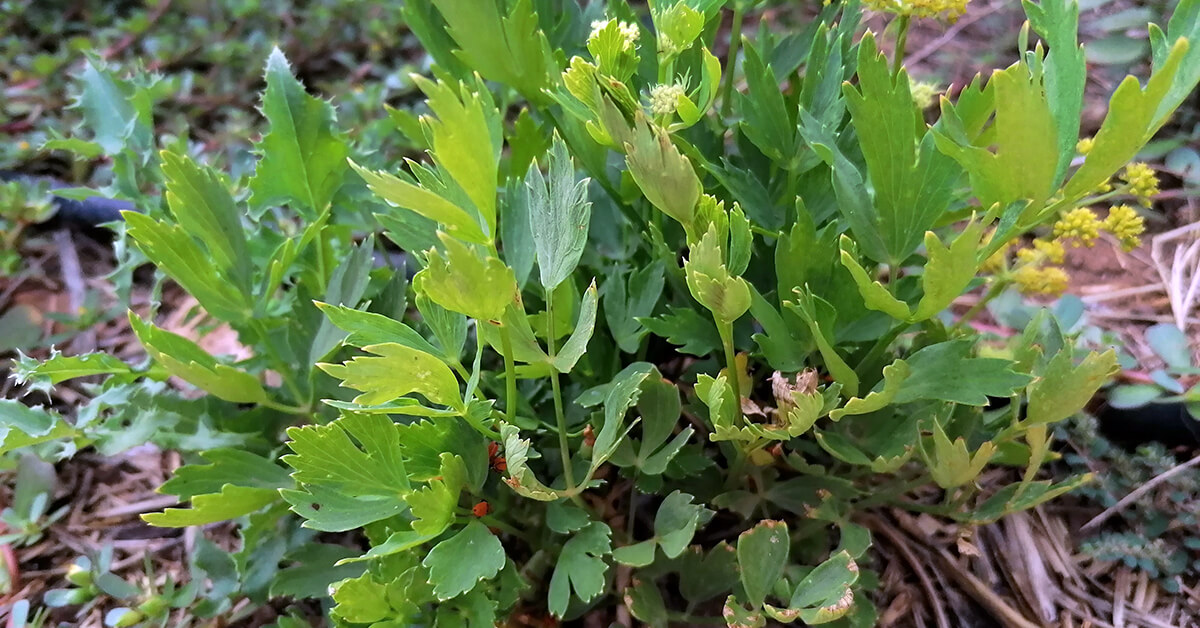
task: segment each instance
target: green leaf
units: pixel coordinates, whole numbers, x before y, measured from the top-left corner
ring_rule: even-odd
[[[572,592],[580,601],[589,602],[605,591],[605,576],[608,566],[602,558],[611,552],[611,529],[603,522],[593,522],[572,536],[563,546],[549,584],[548,603],[550,612],[561,619],[566,613]]]
[[[418,292],[427,295],[431,300],[449,310],[461,313],[481,321],[495,321],[502,317],[506,308],[517,300],[517,288],[514,273],[503,262],[492,256],[483,256],[468,246],[443,234],[438,234],[446,251],[444,255],[435,249],[428,251],[428,265],[413,278],[413,286]],[[487,286],[487,290],[480,290],[481,286]]]
[[[547,527],[560,534],[566,534],[583,528],[592,520],[586,511],[567,502],[557,501],[547,505],[546,516]]]
[[[709,519],[713,513],[701,505],[692,503],[694,496],[676,490],[669,494],[660,505],[654,521],[655,537],[667,558],[675,558],[683,552],[691,541],[698,526]]]
[[[374,355],[357,357],[340,365],[319,362],[319,367],[331,376],[342,381],[342,386],[363,392],[354,399],[355,403],[369,405],[391,401],[415,392],[421,395],[431,402],[447,406],[462,411],[465,407],[456,377],[446,364],[433,355],[397,343],[363,346],[364,351]]]
[[[437,223],[448,234],[462,240],[482,244],[489,240],[477,221],[465,210],[453,202],[431,191],[387,173],[368,170],[351,161],[351,166],[374,193],[385,201],[397,207],[412,211],[427,219]],[[403,227],[405,231],[415,230],[415,226],[406,224],[400,217],[383,214],[380,219],[394,231]]]
[[[282,52],[276,47],[268,58],[265,74],[266,88],[263,94],[262,111],[271,126],[256,147],[261,157],[250,184],[252,205],[260,215],[270,205],[292,202],[303,217],[314,220],[328,205],[342,184],[348,150],[345,140],[334,132],[335,114],[331,104],[308,94],[294,76]]]
[[[29,384],[40,389],[46,385],[52,386],[68,380],[95,375],[124,375],[134,373],[133,369],[123,361],[109,353],[95,352],[71,356],[66,355],[52,349],[49,358],[43,361],[30,358],[19,351],[17,359],[12,365],[13,377],[18,384],[24,385]]]
[[[414,330],[404,323],[380,314],[355,309],[341,305],[332,305],[316,300],[315,305],[324,313],[333,324],[349,334],[343,341],[347,345],[358,347],[388,343],[397,343],[417,351],[437,355],[441,352]]]
[[[221,492],[224,486],[232,484],[243,487],[259,488],[274,491],[280,488],[291,488],[294,483],[286,469],[276,464],[272,460],[249,452],[236,449],[215,449],[199,454],[211,464],[189,464],[181,467],[159,488],[158,492],[177,496],[183,499],[190,499],[198,495]]]
[[[374,260],[374,236],[370,235],[362,242],[354,246],[333,271],[328,280],[324,301],[336,305],[357,306],[366,290],[369,282]],[[325,359],[343,340],[344,336],[331,321],[322,319],[311,341],[307,363],[314,363]]]
[[[584,294],[579,309],[579,316],[575,328],[566,342],[552,359],[553,366],[561,373],[570,373],[574,366],[587,350],[587,346],[593,335],[598,305],[598,294],[594,280]]]
[[[357,553],[357,550],[340,545],[321,543],[308,543],[293,551],[303,557],[303,561],[294,566],[280,570],[271,583],[269,593],[270,597],[292,597],[297,599],[314,598],[323,598],[329,595],[330,585],[338,581],[359,576],[362,572],[362,567],[353,565],[340,567],[335,567],[335,563],[344,558]],[[303,628],[310,628],[306,622]]]
[[[858,84],[844,83],[843,90],[847,105],[866,164],[873,193],[879,231],[893,263],[902,261],[917,248],[925,231],[936,223],[954,198],[953,189],[961,171],[954,161],[937,150],[932,136],[926,136],[924,122],[910,92],[908,74],[903,68],[896,74],[892,73],[886,56],[877,50],[873,35],[869,31],[859,43]]]
[[[1030,376],[1012,371],[1010,361],[997,358],[969,358],[972,348],[972,341],[965,339],[940,343],[923,348],[905,360],[912,373],[905,381],[894,399],[895,403],[906,403],[921,399],[939,400],[975,406],[987,405],[989,396],[998,397],[1008,397],[1031,381]]]
[[[1192,360],[1187,336],[1177,327],[1169,322],[1154,325],[1147,329],[1145,335],[1146,341],[1157,356],[1162,359],[1169,368],[1192,368]]]
[[[761,522],[751,529],[739,535],[736,549],[741,581],[751,606],[756,609],[761,607],[768,594],[780,578],[787,563],[791,543],[787,523],[780,521],[769,520]]]
[[[343,580],[333,587],[333,599],[336,605],[331,612],[346,622],[361,623],[372,623],[387,619],[393,615],[393,610],[387,598],[387,586],[376,581],[371,574],[367,573],[356,578]]]
[[[871,309],[883,312],[893,318],[902,321],[908,320],[912,315],[908,305],[891,294],[885,286],[871,278],[866,271],[855,259],[852,253],[853,243],[848,236],[842,235],[840,243],[841,249],[841,263],[849,271],[855,282],[866,306]]]
[[[806,289],[796,289],[797,300],[793,302],[786,302],[785,305],[799,316],[809,328],[815,341],[827,368],[836,381],[842,385],[846,395],[852,397],[858,395],[859,380],[857,375],[837,352],[832,342],[820,325],[816,317],[816,298]]]
[[[657,261],[651,264],[625,274],[611,274],[601,288],[605,320],[619,348],[626,353],[635,353],[639,347],[643,336],[650,331],[638,320],[652,315],[662,293],[665,282],[664,265]]]
[[[1053,192],[1059,163],[1059,132],[1039,75],[1023,61],[1003,70],[994,71],[984,92],[995,112],[992,131],[987,134],[995,151],[984,145],[965,145],[953,140],[936,126],[934,131],[938,149],[952,157],[969,172],[973,191],[985,209],[997,204],[1004,208],[1015,201],[1032,201],[1032,206],[1041,207]],[[955,108],[944,101],[944,116],[951,121],[958,120]]]
[[[1167,65],[1180,39],[1186,40],[1188,44],[1186,56],[1180,64],[1181,70],[1162,99],[1155,116],[1156,120],[1154,127],[1159,128],[1190,94],[1200,80],[1200,3],[1195,0],[1182,0],[1176,5],[1165,34],[1157,25],[1150,24],[1149,35],[1153,56],[1153,67],[1156,72]]]
[[[208,313],[221,320],[229,322],[242,321],[250,316],[252,310],[248,297],[237,288],[235,284],[227,280],[219,267],[214,266],[209,256],[182,226],[161,221],[135,211],[122,211],[126,226],[126,232],[140,251],[196,299]]]
[[[408,494],[406,498],[416,520],[412,523],[413,531],[426,536],[435,537],[447,529],[455,519],[455,509],[467,479],[467,472],[463,459],[451,453],[441,453],[440,458],[440,475],[430,479],[426,487]]]
[[[522,0],[512,3],[507,15],[502,16],[498,4],[490,1],[470,0],[433,0],[446,22],[447,30],[459,47],[454,55],[487,79],[515,87],[527,99],[536,103],[546,102],[545,90],[549,88],[554,77],[549,71],[557,66],[545,33],[538,26],[538,18],[529,0]]]
[[[504,481],[507,485],[520,495],[539,501],[548,502],[555,501],[563,497],[560,491],[555,491],[541,482],[527,466],[528,453],[530,448],[530,442],[519,437],[518,427],[505,423],[501,427],[501,434],[504,444],[504,453],[509,477]]]
[[[479,581],[493,578],[505,565],[504,547],[485,525],[477,521],[471,521],[460,532],[436,545],[422,563],[430,572],[430,581],[433,586],[433,593],[441,600],[453,598],[472,590]]]
[[[283,489],[279,491],[282,496],[291,506],[291,510],[304,519],[301,527],[327,532],[343,532],[363,527],[371,523],[399,515],[408,508],[407,503],[397,499],[380,499],[374,496],[358,496],[348,495],[338,490],[318,485],[311,484],[301,486],[301,490]]]
[[[406,424],[397,424],[396,429],[408,476],[411,480],[427,482],[442,474],[442,455],[446,453],[454,454],[461,458],[465,465],[469,486],[478,489],[486,479],[489,463],[486,444],[483,437],[468,425],[466,421],[457,417],[446,417],[433,420],[421,420]]]
[[[374,546],[364,554],[345,558],[338,561],[339,566],[349,564],[368,561],[405,552],[436,538],[436,536],[422,534],[413,530],[401,530],[391,534],[385,542]]]
[[[985,230],[983,223],[972,222],[960,232],[948,248],[931,232],[926,233],[925,242],[928,258],[921,281],[924,293],[910,322],[920,322],[936,316],[964,292],[976,275],[981,240]]]
[[[130,310],[129,320],[135,334],[153,359],[161,364],[172,374],[223,400],[238,403],[261,403],[267,400],[266,391],[254,376],[238,369],[222,364],[192,341],[143,321]]]
[[[556,134],[553,147],[548,156],[548,172],[545,177],[535,163],[526,176],[525,183],[529,191],[529,218],[542,287],[549,293],[573,272],[586,246],[591,204],[587,199],[588,178],[576,180],[574,166],[565,143]]]
[[[696,310],[689,308],[679,308],[668,306],[668,313],[657,317],[642,317],[637,319],[647,330],[665,339],[672,344],[677,346],[680,352],[698,356],[707,356],[721,347],[720,337],[711,319],[700,315]]]
[[[1089,193],[1106,180],[1119,168],[1129,162],[1166,120],[1158,112],[1174,86],[1189,48],[1187,41],[1175,41],[1168,50],[1165,43],[1155,51],[1155,68],[1144,90],[1136,77],[1128,76],[1118,85],[1110,100],[1108,113],[1093,139],[1093,147],[1084,162],[1068,181],[1063,194],[1069,199],[1077,199]]]
[[[705,555],[699,546],[692,546],[680,557],[679,582],[680,592],[688,602],[694,604],[708,600],[733,588],[739,580],[737,569],[735,549],[722,540]]]
[[[202,525],[232,519],[249,514],[276,502],[279,498],[278,490],[225,484],[219,493],[197,495],[191,499],[191,509],[168,508],[161,513],[151,513],[142,515],[142,519],[154,526],[165,527],[185,527]]]
[[[293,498],[301,497],[293,494],[289,500],[295,506],[299,501],[309,506],[306,510],[297,510],[298,514],[307,516],[315,510],[325,519],[339,513],[339,507],[357,503],[346,498],[372,498],[355,501],[371,506],[375,520],[391,516],[405,505],[403,497],[411,488],[402,458],[399,444],[400,428],[385,415],[363,414],[347,414],[330,424],[288,428],[287,433],[291,440],[287,446],[295,453],[283,456],[282,461],[294,469],[292,477],[314,496],[326,495],[338,498],[336,503],[330,504]],[[316,502],[321,508],[310,508]]]
[[[842,551],[829,558],[811,571],[798,583],[793,593],[789,606],[793,608],[820,607],[827,607],[837,603],[844,598],[851,586],[858,580],[859,568],[848,552]]]
[[[1089,353],[1076,367],[1070,350],[1059,351],[1046,366],[1044,372],[1029,385],[1028,398],[1027,422],[1037,424],[1053,423],[1069,417],[1082,409],[1108,380],[1119,371],[1115,352],[1111,349],[1103,353]]]
[[[1045,0],[1036,4],[1030,0],[1023,0],[1022,4],[1032,27],[1046,42],[1049,48],[1045,60],[1044,81],[1047,97],[1057,130],[1057,145],[1059,161],[1054,180],[1056,186],[1060,184],[1075,153],[1075,146],[1077,142],[1086,80],[1086,62],[1083,48],[1078,41],[1079,3],[1062,0]]]
[[[903,360],[897,359],[892,364],[883,368],[882,372],[884,379],[881,389],[872,391],[862,398],[855,397],[848,400],[843,407],[830,412],[830,418],[835,421],[840,420],[843,416],[868,414],[882,409],[892,403],[899,391],[902,384],[911,374],[911,370],[908,364]]]
[[[119,80],[115,72],[89,58],[79,76],[81,87],[79,97],[75,104],[81,111],[87,128],[92,131],[94,142],[100,146],[105,154],[112,156],[120,154],[128,143],[131,149],[144,155],[153,148],[153,132],[152,101],[148,90],[134,85],[132,81]]]
[[[635,544],[616,548],[613,552],[613,557],[615,561],[621,564],[636,567],[645,567],[653,563],[658,545],[655,539],[649,539]]]
[[[215,266],[228,276],[241,293],[248,297],[251,291],[251,274],[253,270],[240,215],[233,198],[225,184],[213,170],[199,166],[190,158],[167,151],[161,151],[162,169],[166,179],[165,197],[178,224],[183,230],[203,244]]]
[[[669,618],[660,592],[656,583],[652,580],[633,578],[633,585],[624,591],[624,600],[632,615],[646,626],[657,627],[664,627],[668,625]],[[679,7],[686,6],[680,3]]]
[[[52,413],[40,407],[30,407],[12,399],[0,399],[0,454],[18,450],[41,443],[64,438],[74,437],[77,433],[73,426],[56,413]]]

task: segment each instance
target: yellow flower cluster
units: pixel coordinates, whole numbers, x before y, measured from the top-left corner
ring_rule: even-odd
[[[1129,192],[1144,206],[1148,206],[1151,198],[1159,192],[1158,180],[1155,171],[1147,164],[1140,161],[1127,165],[1121,177],[1130,187]]]
[[[1103,224],[1096,214],[1090,209],[1081,207],[1073,209],[1061,215],[1059,219],[1053,226],[1053,233],[1056,239],[1072,239],[1085,246],[1092,246],[1099,234]]]
[[[1036,294],[1059,295],[1068,287],[1069,276],[1062,268],[1054,266],[1025,265],[1020,267],[1012,274],[1012,278],[1019,291],[1025,294]]]
[[[1091,152],[1091,151],[1094,146],[1094,142],[1093,138],[1087,137],[1079,140],[1076,147],[1077,152],[1082,155],[1086,155]]]
[[[865,0],[866,8],[876,11],[893,13],[898,15],[922,18],[932,18],[944,15],[952,20],[957,18],[964,14],[969,0]]]
[[[924,110],[936,103],[938,98],[943,91],[939,85],[922,81],[916,81],[911,86],[911,94],[914,101],[921,110]]]
[[[1109,213],[1104,222],[1104,229],[1120,240],[1124,250],[1129,251],[1141,245],[1140,235],[1145,231],[1145,221],[1133,208],[1126,205],[1118,205],[1110,208]]]

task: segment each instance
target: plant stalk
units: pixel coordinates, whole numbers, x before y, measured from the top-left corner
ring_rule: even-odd
[[[575,488],[574,475],[571,460],[565,415],[563,408],[562,398],[558,372],[556,367],[552,367],[551,376],[552,391],[561,460],[563,466],[566,489],[571,490]],[[546,299],[548,354],[552,361],[556,354],[555,337],[556,333],[553,290],[547,290]]]
[[[735,2],[730,34],[730,42],[725,67],[725,71],[721,113],[722,117],[727,117],[731,114],[734,77],[734,70],[740,45],[742,25],[744,14],[743,3],[739,0]]]
[[[1010,283],[1009,281],[1001,280],[997,279],[980,300],[973,305],[955,322],[951,328],[952,331],[957,331],[961,329],[986,307],[986,305],[999,296]]]
[[[505,418],[507,422],[512,423],[515,417],[517,400],[515,366],[511,337],[510,333],[507,327],[501,324],[499,329],[504,361],[506,385],[506,395]]]
[[[741,415],[741,403],[742,393],[740,383],[740,372],[737,366],[735,349],[733,342],[733,324],[716,320],[717,325],[724,349],[726,364],[726,369],[735,399],[738,414]]]

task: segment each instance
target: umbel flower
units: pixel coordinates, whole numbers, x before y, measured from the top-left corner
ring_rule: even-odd
[[[1141,205],[1148,206],[1152,197],[1159,192],[1158,181],[1155,171],[1148,164],[1141,162],[1136,162],[1127,165],[1121,177],[1129,186],[1129,193],[1133,195]]]
[[[869,9],[880,12],[889,12],[897,15],[924,18],[946,17],[952,20],[957,18],[964,14],[969,0],[866,0],[865,4]]]
[[[1121,241],[1123,249],[1129,251],[1141,245],[1140,236],[1145,230],[1145,223],[1143,218],[1131,207],[1127,205],[1118,205],[1110,208],[1109,213],[1104,222],[1104,228]]]
[[[651,113],[656,116],[663,116],[672,114],[676,111],[680,97],[685,96],[685,91],[682,85],[677,84],[662,84],[654,86],[650,91],[649,97]]]
[[[1053,233],[1056,238],[1075,240],[1079,244],[1091,247],[1099,234],[1103,224],[1096,214],[1091,209],[1080,207],[1071,210],[1063,214],[1053,226]]]

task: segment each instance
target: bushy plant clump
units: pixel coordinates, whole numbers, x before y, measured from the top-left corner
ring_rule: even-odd
[[[193,565],[196,594],[176,604],[201,617],[225,614],[237,599],[321,598],[334,625],[490,625],[514,617],[572,618],[608,611],[654,625],[721,617],[735,627],[787,622],[872,626],[870,536],[855,514],[879,506],[910,508],[975,525],[1036,505],[1086,483],[1086,473],[1055,483],[1037,473],[1053,454],[1052,426],[1077,412],[1116,369],[1115,354],[1080,352],[1046,312],[1000,350],[982,347],[969,322],[982,305],[956,318],[947,309],[964,293],[982,287],[984,304],[1013,285],[1047,287],[1026,275],[1087,234],[1079,211],[1116,195],[1137,198],[1147,184],[1135,173],[1110,184],[1200,80],[1200,1],[1182,0],[1165,32],[1153,27],[1154,71],[1146,86],[1129,77],[1114,92],[1109,115],[1081,158],[1077,149],[1085,72],[1074,1],[1027,2],[1018,61],[939,100],[937,122],[928,125],[903,66],[903,44],[889,58],[861,24],[860,2],[828,2],[803,29],[733,38],[724,65],[713,53],[726,8],[721,0],[652,0],[647,16],[618,1],[582,8],[573,1],[438,0],[405,4],[405,19],[435,62],[430,75],[413,78],[426,99],[418,108],[389,111],[397,131],[429,157],[400,161],[360,150],[324,102],[305,93],[278,52],[267,61],[262,111],[269,122],[252,174],[230,177],[200,163],[184,144],[149,152],[147,89],[98,71],[79,98],[123,117],[91,128],[118,144],[119,186],[143,211],[126,213],[118,249],[126,269],[148,262],[193,296],[213,322],[230,325],[252,357],[234,362],[154,324],[154,311],[129,314],[149,358],[137,365],[102,354],[21,361],[17,376],[42,389],[81,375],[107,376],[73,419],[6,401],[3,450],[30,446],[50,458],[90,445],[109,453],[148,441],[185,452],[188,460],[160,490],[191,504],[144,516],[154,526],[185,527],[234,520],[243,545],[231,554],[205,544]],[[900,43],[910,19],[961,9],[962,3],[871,3],[894,13]],[[976,479],[995,464],[1017,469],[1008,485],[981,489]],[[1136,239],[1135,217],[1114,209],[1108,231]],[[996,259],[1032,236],[1041,260]],[[736,33],[755,5],[730,2]],[[355,533],[362,545],[336,544],[321,533]],[[939,501],[917,500],[912,491],[934,483]],[[171,376],[206,394],[176,390]]]

